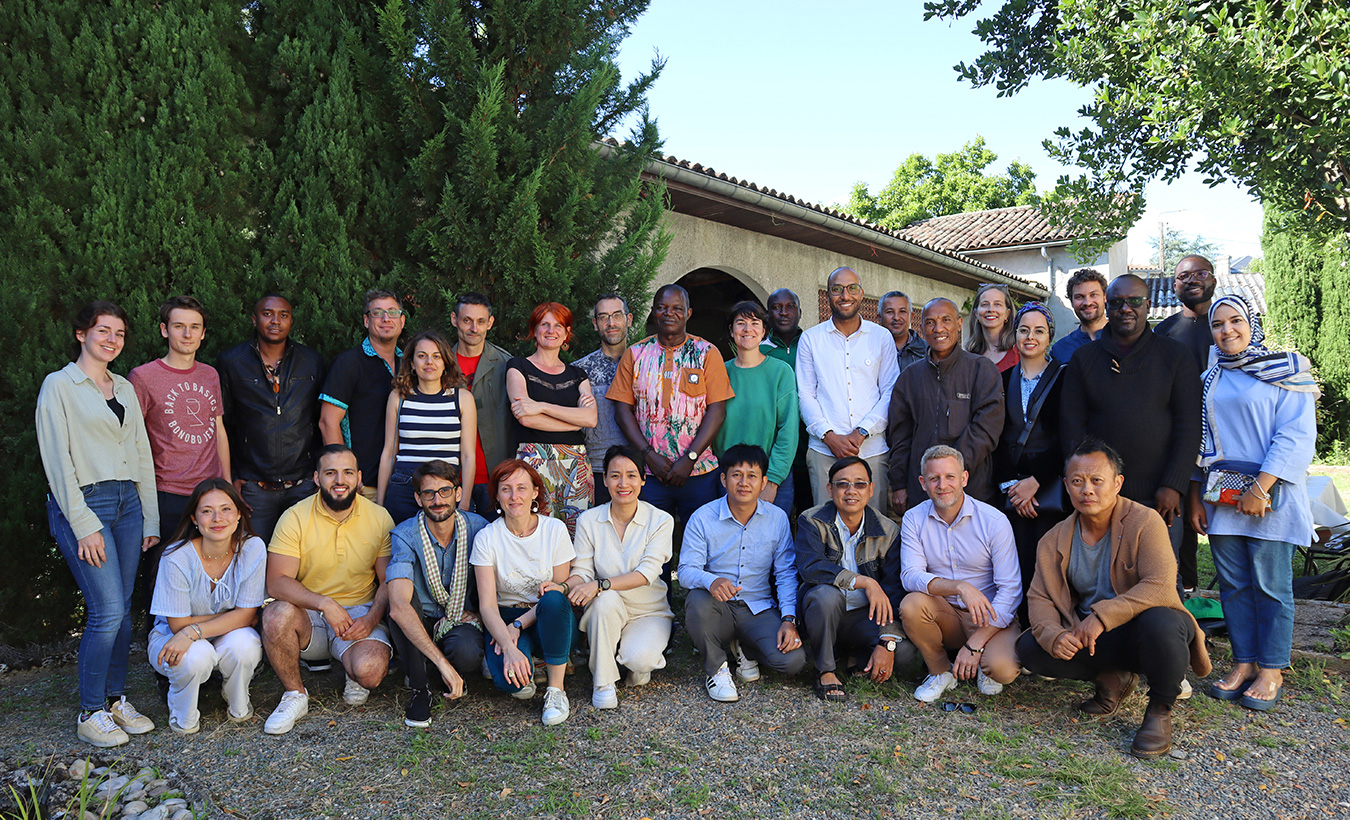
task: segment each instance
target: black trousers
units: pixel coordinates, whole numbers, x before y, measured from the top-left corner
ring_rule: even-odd
[[[1067,661],[1056,658],[1040,646],[1031,631],[1024,632],[1018,640],[1017,649],[1020,663],[1034,674],[1093,682],[1102,671],[1125,670],[1144,675],[1149,679],[1149,698],[1171,706],[1180,692],[1180,684],[1189,666],[1191,641],[1194,635],[1194,623],[1186,612],[1163,607],[1156,607],[1144,611],[1133,620],[1101,635],[1096,642],[1094,655],[1082,649]]]
[[[437,644],[452,666],[466,679],[480,671],[484,650],[484,632],[469,624],[460,624],[449,631]],[[429,662],[425,655],[413,644],[395,621],[391,618],[387,621],[391,638],[402,662],[410,687],[415,690],[429,688]],[[433,634],[435,619],[421,616],[422,623],[429,636]]]

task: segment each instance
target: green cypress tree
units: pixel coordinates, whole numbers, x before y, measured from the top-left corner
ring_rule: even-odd
[[[1279,213],[1267,208],[1264,219],[1262,242],[1267,307],[1266,326],[1269,332],[1283,338],[1288,338],[1296,349],[1311,357],[1315,357],[1321,328],[1321,306],[1323,298],[1322,275],[1323,269],[1322,242],[1308,235],[1293,216]]]
[[[519,333],[533,304],[552,299],[584,311],[601,291],[618,290],[640,305],[670,240],[662,229],[663,191],[639,178],[644,164],[660,146],[655,124],[646,116],[645,97],[661,66],[625,85],[614,61],[618,44],[647,5],[646,0],[456,0],[412,3],[391,0],[382,12],[381,29],[399,76],[400,125],[410,140],[407,186],[417,219],[406,255],[395,268],[430,311],[446,314],[456,293],[466,289],[482,290],[498,304],[496,340],[506,344]],[[626,147],[598,149],[596,141],[614,134],[631,123]]]
[[[1346,234],[1337,234],[1324,245],[1324,264],[1322,270],[1322,300],[1320,317],[1319,340],[1314,357],[1323,383],[1324,394],[1319,407],[1319,435],[1320,451],[1325,453],[1335,442],[1339,442],[1342,450],[1350,443],[1350,251]]]

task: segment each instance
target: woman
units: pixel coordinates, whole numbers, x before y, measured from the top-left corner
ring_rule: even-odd
[[[760,497],[779,507],[791,518],[794,491],[792,467],[798,443],[800,424],[796,380],[791,367],[781,360],[766,357],[758,346],[767,338],[768,316],[755,302],[745,301],[734,305],[728,320],[729,333],[737,355],[727,366],[728,379],[735,394],[726,404],[726,420],[714,441],[713,450],[719,458],[731,446],[742,443],[759,445],[769,456],[768,481]]]
[[[579,515],[572,574],[567,580],[570,603],[585,608],[580,628],[590,636],[590,667],[593,677],[593,705],[601,710],[618,707],[616,684],[619,679],[619,664],[629,669],[629,686],[645,686],[654,670],[666,667],[663,651],[671,634],[673,614],[666,597],[667,586],[661,577],[662,566],[671,559],[674,518],[639,498],[645,479],[640,456],[622,446],[612,446],[604,459],[604,481],[612,501]]]
[[[518,444],[517,457],[529,464],[544,477],[546,507],[566,524],[569,534],[574,534],[577,515],[590,506],[594,494],[593,477],[586,454],[582,429],[596,427],[597,411],[588,376],[581,369],[561,361],[560,352],[568,347],[573,337],[572,312],[557,302],[548,302],[535,307],[530,316],[528,332],[535,342],[537,350],[528,357],[515,357],[507,362],[506,387],[515,421],[515,439]]]
[[[964,350],[986,357],[996,364],[1000,372],[1006,372],[1017,363],[1019,354],[1015,343],[1013,319],[1013,303],[1007,287],[1003,285],[984,284],[976,292],[974,309],[968,317],[965,330],[966,341]]]
[[[97,301],[83,307],[73,322],[77,360],[45,378],[37,401],[36,422],[40,453],[50,490],[47,505],[49,527],[84,596],[87,618],[79,649],[78,670],[81,703],[77,735],[83,741],[102,748],[126,744],[129,735],[152,731],[155,725],[124,698],[131,631],[130,606],[141,553],[158,543],[159,523],[153,463],[140,406],[130,382],[107,369],[124,348],[128,323],[126,312],[111,302]]]
[[[1040,302],[1029,302],[1018,311],[1014,322],[1019,361],[1003,374],[1006,413],[1004,426],[995,455],[995,479],[1005,496],[1004,508],[1012,525],[1022,574],[1023,602],[1019,608],[1019,618],[1026,622],[1025,594],[1034,575],[1037,546],[1041,538],[1070,512],[1062,486],[1063,461],[1058,426],[1063,363],[1050,357],[1054,333],[1053,318],[1048,308]]]
[[[1230,673],[1209,687],[1209,695],[1261,711],[1270,709],[1282,694],[1283,670],[1289,666],[1293,624],[1292,559],[1296,545],[1309,543],[1313,528],[1305,484],[1306,471],[1314,455],[1316,434],[1315,403],[1320,393],[1310,373],[1310,361],[1296,352],[1273,352],[1262,345],[1263,335],[1258,319],[1242,296],[1228,295],[1215,299],[1208,312],[1218,360],[1203,376],[1203,435],[1199,464],[1209,482],[1227,476],[1235,490],[1218,504],[1208,503],[1206,483],[1191,481],[1189,510],[1193,528],[1208,537],[1220,583],[1220,595],[1236,665]]]
[[[266,546],[251,530],[247,506],[231,483],[215,477],[199,483],[187,500],[187,513],[170,540],[160,564],[151,611],[156,620],[147,645],[151,665],[170,680],[168,703],[171,730],[182,735],[199,731],[198,697],[201,685],[219,668],[223,678],[222,688],[231,722],[245,722],[253,716],[248,687],[262,656],[261,640],[253,625],[265,597]]]
[[[547,517],[548,501],[543,480],[535,469],[520,459],[507,459],[491,472],[488,492],[497,500],[502,516],[475,535],[470,564],[474,565],[479,594],[480,615],[486,631],[486,662],[497,688],[525,701],[535,694],[531,656],[539,653],[547,666],[547,687],[541,721],[547,726],[565,722],[571,711],[563,686],[575,625],[567,581],[575,553],[563,522]]]
[[[476,405],[459,370],[450,345],[442,335],[434,331],[424,331],[415,337],[405,353],[387,405],[385,446],[381,457],[376,501],[385,507],[397,525],[418,513],[411,481],[412,472],[423,463],[438,459],[460,467],[466,482],[459,509],[469,510],[476,455]]]

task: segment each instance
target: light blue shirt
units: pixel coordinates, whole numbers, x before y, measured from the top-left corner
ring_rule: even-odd
[[[927,593],[929,583],[936,578],[970,583],[989,600],[995,612],[993,625],[1000,628],[1008,626],[1013,620],[1022,597],[1021,575],[1011,524],[1001,511],[966,494],[957,518],[950,526],[940,517],[931,500],[926,500],[905,513],[901,528],[902,585],[909,591]],[[949,596],[945,599],[958,609],[966,609],[958,596]]]
[[[860,522],[856,532],[850,533],[847,526],[837,512],[834,524],[842,545],[841,563],[844,569],[857,574],[858,568],[856,552],[858,544],[863,536],[865,518]],[[847,590],[845,595],[846,605],[846,610],[854,610],[868,606],[865,590],[856,589],[856,578],[854,584],[855,588]]]
[[[701,507],[691,516],[685,529],[678,570],[678,581],[687,589],[709,589],[718,577],[724,578],[742,589],[731,599],[744,602],[754,615],[774,606],[774,585],[778,593],[778,607],[782,616],[795,616],[798,580],[795,565],[795,551],[787,515],[775,505],[759,500],[748,524],[743,526],[731,513],[725,496]]]
[[[262,539],[255,536],[247,539],[214,587],[203,566],[199,555],[189,542],[181,542],[163,557],[153,591],[151,613],[155,616],[155,630],[166,635],[172,635],[166,619],[217,615],[238,608],[260,607],[265,599],[265,572],[267,551]]]

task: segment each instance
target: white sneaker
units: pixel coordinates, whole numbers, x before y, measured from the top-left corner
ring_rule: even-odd
[[[758,680],[761,675],[758,662],[750,659],[744,652],[739,641],[731,641],[730,648],[737,662],[736,674],[742,681],[751,682]]]
[[[1191,698],[1193,694],[1193,689],[1187,678],[1183,678],[1180,685],[1180,692],[1177,696],[1176,700],[1186,700]]]
[[[613,709],[617,708],[618,704],[617,692],[615,683],[603,686],[597,686],[593,687],[592,703],[595,708],[600,709]]]
[[[1004,685],[990,678],[984,673],[982,669],[977,670],[977,687],[981,694],[988,696],[994,696],[1002,693],[1004,689]]]
[[[305,716],[308,711],[308,696],[306,692],[288,690],[284,693],[278,705],[266,720],[263,729],[266,734],[278,735],[287,733],[292,730],[297,720]]]
[[[916,690],[914,695],[917,700],[930,704],[936,701],[947,691],[957,686],[957,681],[950,671],[935,675],[928,675]]]
[[[99,748],[107,748],[126,744],[130,738],[114,721],[111,713],[106,710],[97,710],[81,721],[77,721],[77,736],[83,741]]]
[[[529,700],[533,698],[537,690],[537,686],[532,680],[516,692],[511,693],[511,696],[519,700]]]
[[[154,721],[142,714],[123,696],[107,709],[115,723],[128,735],[143,734],[152,731],[155,727]]]
[[[721,702],[735,702],[739,700],[739,694],[732,679],[727,663],[724,662],[714,675],[707,678],[705,684],[708,694],[713,700]]]
[[[647,685],[651,679],[651,672],[638,672],[630,670],[627,681],[627,686],[638,687]]]
[[[360,706],[366,704],[370,691],[349,677],[347,677],[343,693],[343,698],[345,703],[351,706]]]
[[[542,714],[542,723],[546,726],[552,726],[560,724],[567,720],[570,714],[570,705],[564,690],[552,687],[547,687],[545,695],[544,706]]]

